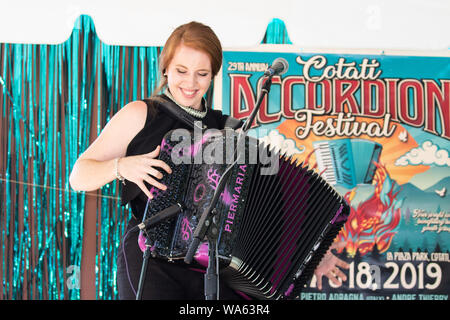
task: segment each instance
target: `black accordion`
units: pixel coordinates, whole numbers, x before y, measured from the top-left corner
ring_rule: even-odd
[[[233,130],[209,130],[198,137],[193,136],[192,132],[180,129],[167,133],[162,142],[159,158],[168,164],[173,170],[172,174],[166,174],[160,181],[168,187],[163,191],[152,187],[153,197],[144,214],[144,220],[173,205],[180,204],[185,208],[178,216],[168,219],[146,231],[147,246],[151,246],[153,256],[171,261],[184,258],[192,241],[194,231],[202,214],[211,202],[220,178],[230,164],[234,163],[231,173],[216,205],[218,230],[217,251],[220,267],[220,276],[234,289],[258,299],[295,298],[312,276],[315,269],[348,217],[349,207],[343,198],[316,172],[249,136],[242,137]],[[239,153],[238,157],[234,152],[235,148]]]

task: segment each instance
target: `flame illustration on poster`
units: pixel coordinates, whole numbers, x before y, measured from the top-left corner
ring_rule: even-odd
[[[357,208],[351,207],[351,212],[349,218],[342,231],[336,240],[346,242],[346,251],[349,256],[354,257],[357,250],[363,256],[372,250],[375,245],[380,253],[387,252],[395,234],[395,229],[399,224],[401,216],[401,206],[402,200],[396,199],[400,190],[394,191],[397,185],[396,182],[391,180],[388,173],[385,168],[381,165],[376,164],[378,169],[374,178],[375,191],[369,199],[357,205]],[[345,198],[350,204],[355,193],[355,189],[345,194]],[[337,251],[342,252],[342,249]]]

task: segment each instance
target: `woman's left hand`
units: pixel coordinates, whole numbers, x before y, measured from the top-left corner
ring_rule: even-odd
[[[346,243],[344,242],[334,242],[330,247],[315,270],[314,273],[317,279],[317,287],[320,291],[322,288],[322,278],[324,275],[330,279],[334,284],[339,285],[343,282],[340,281],[346,281],[347,277],[338,267],[345,269],[349,269],[349,264],[342,260],[336,257],[331,251],[331,250],[345,247]]]

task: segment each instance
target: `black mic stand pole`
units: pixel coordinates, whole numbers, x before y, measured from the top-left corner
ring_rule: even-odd
[[[239,151],[237,147],[239,143],[235,145],[234,155],[238,154],[235,161],[226,169],[219,181],[210,204],[204,211],[194,232],[193,240],[190,245],[184,261],[190,265],[201,241],[208,235],[208,265],[205,277],[205,300],[214,300],[218,298],[218,291],[217,282],[219,277],[218,272],[217,252],[218,224],[219,220],[217,214],[216,204],[225,187],[234,166],[239,158]],[[240,138],[244,136],[246,132],[250,129],[262,102],[265,96],[269,93],[272,82],[272,76],[268,76],[263,85],[254,109],[249,117],[244,124],[241,130]]]
[[[151,254],[151,247],[148,243],[148,237],[146,237],[146,239],[145,244],[146,248],[143,254],[143,261],[141,269],[140,277],[138,286],[138,290],[136,296],[136,300],[142,300],[142,295],[145,279],[146,272],[147,270],[148,260]]]
[[[149,243],[149,238],[147,233],[147,229],[155,226],[165,220],[173,217],[179,214],[183,209],[183,205],[177,203],[161,211],[139,224],[128,232],[134,232],[140,230],[145,233],[145,249],[143,255],[143,260],[138,287],[138,290],[136,294],[136,300],[141,300],[145,280],[149,257],[151,256],[152,249]],[[149,200],[146,206],[144,216],[147,211]],[[122,249],[125,250],[125,248]]]
[[[259,110],[261,104],[265,96],[269,93],[272,82],[272,76],[268,76],[264,82],[262,86],[262,88],[255,107],[250,116],[245,122],[243,126],[242,131],[245,133],[250,129],[253,122]]]

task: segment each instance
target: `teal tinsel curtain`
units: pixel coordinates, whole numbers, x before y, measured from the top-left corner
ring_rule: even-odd
[[[2,279],[1,299],[82,299],[82,266],[93,266],[94,279],[86,281],[95,281],[94,299],[117,299],[116,276],[116,258],[120,241],[131,213],[128,208],[119,206],[119,185],[115,182],[107,185],[97,192],[74,192],[69,185],[69,174],[77,158],[98,135],[110,118],[122,107],[131,101],[148,97],[158,81],[157,66],[160,47],[134,47],[114,46],[103,44],[96,35],[92,19],[87,16],[79,16],[72,34],[68,40],[58,45],[0,44],[0,138],[0,272]],[[290,43],[284,24],[280,19],[273,19],[268,27],[262,43]]]
[[[289,38],[285,24],[281,19],[275,18],[269,22],[263,41],[262,42],[262,43],[271,44],[292,44],[292,43]]]
[[[92,19],[82,15],[77,21],[72,34],[68,40],[58,45],[40,45],[0,44],[0,111],[1,115],[0,212],[1,248],[0,252],[2,284],[0,299],[80,299],[83,240],[85,233],[85,221],[93,221],[95,225],[88,225],[95,236],[95,255],[89,258],[95,261],[96,298],[112,299],[117,296],[115,285],[116,256],[121,237],[130,214],[129,210],[118,205],[119,191],[117,183],[112,183],[93,193],[77,193],[70,189],[68,177],[76,159],[97,136],[108,121],[121,107],[133,100],[144,98],[150,95],[157,81],[157,60],[159,47],[134,47],[112,46],[101,43],[96,35]]]

